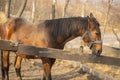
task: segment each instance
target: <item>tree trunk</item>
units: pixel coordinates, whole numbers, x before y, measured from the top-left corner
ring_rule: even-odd
[[[5,13],[8,19],[9,17],[10,19],[10,10],[11,0],[6,0],[5,9]]]
[[[68,0],[66,0],[65,5],[63,11],[63,18],[66,17],[67,12],[67,8],[69,4],[70,1]]]
[[[119,48],[120,46],[120,39],[116,31],[115,31],[113,26],[111,26],[112,28],[113,33],[116,37],[118,42],[119,42]]]
[[[83,2],[82,5],[82,11],[81,16],[84,17],[85,15],[85,2]]]
[[[0,11],[4,12],[5,10],[5,5],[7,0],[0,0]]]
[[[16,17],[21,17],[22,14],[26,6],[27,2],[27,0],[22,0],[24,1],[16,15]]]
[[[32,22],[36,21],[35,20],[35,8],[36,0],[33,0],[32,7]]]
[[[56,18],[55,17],[55,6],[57,2],[56,0],[53,0],[52,9],[52,19]]]
[[[106,30],[108,19],[109,14],[111,7],[111,3],[112,5],[113,0],[109,0],[108,3],[108,7],[106,15],[106,19],[105,20],[103,33],[103,37],[104,39],[104,35]]]

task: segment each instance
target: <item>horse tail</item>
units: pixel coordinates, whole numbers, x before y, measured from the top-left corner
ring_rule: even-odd
[[[6,40],[10,40],[11,36],[14,31],[14,28],[15,24],[14,19],[9,19],[6,23],[5,22],[1,28],[1,34],[2,32],[1,37],[1,38]]]

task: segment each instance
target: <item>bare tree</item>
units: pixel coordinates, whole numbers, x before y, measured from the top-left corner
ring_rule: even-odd
[[[56,18],[55,17],[55,6],[57,2],[57,0],[53,0],[52,9],[52,19]]]
[[[0,11],[4,12],[5,10],[5,6],[6,0],[0,0]]]
[[[22,0],[24,1],[17,13],[16,15],[17,17],[21,17],[22,14],[26,6],[27,2],[27,0]]]
[[[9,17],[10,19],[10,10],[11,0],[6,0],[5,9],[5,13],[8,19]]]
[[[67,8],[69,4],[70,0],[66,0],[65,5],[63,11],[63,17],[66,17],[67,9]]]
[[[35,9],[36,5],[35,7],[36,1],[37,0],[33,0],[32,7],[32,22],[34,22],[35,18]]]
[[[118,42],[119,42],[119,48],[120,46],[120,39],[118,35],[113,26],[111,26],[112,28],[113,33],[116,37]]]
[[[112,4],[113,0],[109,0],[108,3],[108,7],[106,15],[106,17],[105,21],[104,26],[103,39],[104,37],[105,31],[108,23],[108,19],[111,7],[112,7]],[[111,24],[112,31],[115,36],[116,37],[118,42],[119,42],[119,48],[120,46],[120,39],[118,35],[116,30],[115,30],[113,25]]]
[[[106,29],[108,21],[108,18],[111,7],[113,0],[109,0],[108,2],[108,6],[107,10],[106,17],[104,24],[103,37],[104,39],[104,36]]]
[[[11,4],[11,0],[6,0],[5,9],[5,13],[8,18],[12,17],[10,15],[10,13],[11,9],[10,11]],[[17,17],[21,17],[22,14],[26,6],[27,2],[27,0],[23,0],[23,3],[20,7],[20,8],[15,16]]]
[[[82,9],[81,16],[84,17],[85,16],[85,12],[86,2],[83,2],[82,5]]]

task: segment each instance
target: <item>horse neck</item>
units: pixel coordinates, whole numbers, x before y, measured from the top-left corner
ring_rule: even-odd
[[[62,43],[65,44],[70,41],[78,37],[82,37],[85,33],[87,30],[88,32],[88,25],[86,24],[84,24],[84,26],[79,25],[80,27],[78,31],[78,33],[77,31],[75,35],[74,33],[70,36],[68,37],[70,38],[66,38],[66,40]]]
[[[82,35],[81,32],[82,31],[78,32],[68,35],[70,36],[63,37],[64,39],[64,40],[62,44],[64,45],[68,42]]]

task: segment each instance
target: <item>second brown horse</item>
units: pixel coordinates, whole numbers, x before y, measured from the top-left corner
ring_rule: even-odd
[[[93,53],[94,54],[99,56],[101,54],[102,50],[101,32],[100,31],[99,23],[93,15],[94,14],[90,14],[90,16],[84,17],[79,17],[63,18],[50,20],[40,21],[36,24],[32,24],[28,22],[24,19],[20,18],[16,18],[10,19],[1,27],[0,28],[0,34],[1,38],[7,40],[11,40],[22,44],[35,46],[47,48],[49,47],[50,48],[63,49],[65,44],[69,41],[79,36],[81,36],[85,43],[89,46]],[[44,72],[43,76],[43,80],[52,80],[51,73],[51,69],[56,59],[50,58],[41,57],[41,58],[43,65]],[[9,73],[8,75],[9,67],[9,54],[7,51],[3,51],[1,58],[2,64],[2,79],[4,80],[8,80],[9,78]],[[22,80],[20,71],[21,67],[22,56],[17,56],[16,59],[15,64],[15,68],[17,76],[17,79]],[[24,55],[23,54],[24,58],[34,58],[34,56],[30,56]]]

